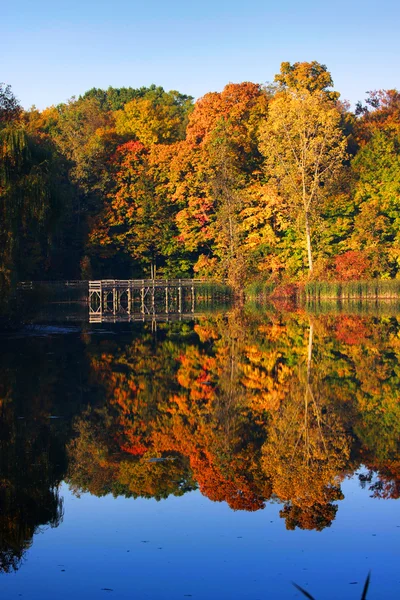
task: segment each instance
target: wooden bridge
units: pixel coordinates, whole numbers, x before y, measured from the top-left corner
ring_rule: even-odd
[[[140,280],[106,280],[88,281],[89,322],[154,320],[173,320],[182,318],[191,318],[195,317],[196,297],[196,287],[205,282],[198,279],[144,279]]]
[[[226,300],[227,292],[223,287],[227,283],[223,281],[214,281],[199,279],[109,279],[105,280],[33,281],[20,281],[17,288],[23,292],[42,292],[45,299],[48,293],[53,302],[56,297],[60,302],[64,297],[64,292],[68,290],[73,292],[74,301],[87,302],[89,311],[89,322],[93,323],[108,322],[149,320],[168,321],[192,318],[203,313],[197,313],[195,308],[204,310],[204,304],[216,300]]]

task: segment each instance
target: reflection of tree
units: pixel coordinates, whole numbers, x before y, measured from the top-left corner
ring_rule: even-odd
[[[288,504],[280,511],[280,516],[286,520],[286,528],[289,530],[293,530],[297,527],[303,529],[320,531],[331,525],[336,516],[338,508],[337,506],[331,503],[320,504],[316,503],[310,507],[308,506],[301,507],[296,505]],[[339,493],[332,499],[338,500],[343,498],[343,495]]]
[[[89,409],[75,422],[75,428],[77,435],[70,444],[68,449],[69,459],[68,480],[74,493],[89,492],[100,497],[109,493],[131,497],[153,497],[159,500],[167,497],[171,494],[178,496],[196,487],[189,466],[184,458],[173,456],[163,457],[161,453],[147,451],[139,456],[132,456],[128,453],[121,450],[117,443],[113,438],[112,432],[115,424],[111,422],[104,409],[96,411]],[[106,427],[111,424],[111,429]]]
[[[84,413],[76,422],[76,437],[70,445],[70,484],[76,492],[88,490],[98,495],[108,493],[160,498],[183,493],[197,484],[204,495],[215,501],[226,501],[233,509],[258,510],[273,493],[285,504],[280,513],[289,529],[297,527],[320,530],[332,524],[337,510],[336,501],[341,499],[340,480],[363,464],[379,473],[372,492],[379,497],[396,497],[398,488],[395,462],[398,455],[398,441],[388,427],[383,429],[389,441],[385,455],[377,437],[382,425],[393,423],[396,413],[397,382],[400,366],[397,322],[355,317],[313,317],[311,328],[307,315],[299,311],[294,315],[246,315],[236,309],[225,316],[208,317],[191,326],[185,325],[161,326],[155,337],[145,326],[143,335],[118,342],[89,342],[88,349],[92,370],[92,384],[103,391],[105,403]]]
[[[367,463],[388,464],[396,461],[400,451],[400,405],[399,398],[400,376],[400,350],[399,323],[397,319],[386,317],[381,318],[352,316],[340,316],[335,321],[333,329],[336,340],[329,342],[334,351],[329,367],[333,376],[329,391],[332,397],[336,397],[336,405],[346,406],[350,418],[347,426],[352,429],[361,447],[360,462]]]
[[[66,339],[33,338],[29,339],[10,340],[1,348],[0,365],[0,571],[8,572],[18,569],[35,533],[45,526],[58,527],[64,513],[62,499],[59,495],[59,486],[66,468],[65,440],[69,433],[70,413],[79,408],[79,385],[83,380],[80,373],[83,363],[74,361],[81,348],[79,339]],[[50,419],[52,415],[63,416],[58,419]]]
[[[92,359],[94,378],[105,388],[107,403],[104,408],[89,412],[76,425],[78,436],[70,445],[70,459],[69,480],[75,491],[86,490],[99,494],[108,492],[160,497],[194,487],[192,476],[196,479],[203,493],[214,500],[226,500],[232,507],[252,510],[262,507],[264,495],[270,493],[268,484],[258,476],[256,455],[261,444],[251,424],[251,413],[245,412],[238,378],[239,326],[232,317],[228,331],[225,322],[208,324],[204,322],[198,331],[201,341],[197,337],[189,336],[185,343],[165,334],[161,329],[156,343],[151,335],[146,334],[121,348],[102,346],[100,352],[94,352]],[[151,461],[151,458],[176,458],[168,461]],[[219,326],[226,331],[222,340]]]
[[[100,412],[89,407],[80,418],[75,421],[75,430],[77,434],[70,443],[68,449],[69,462],[68,467],[68,478],[73,473],[72,488],[78,492],[90,492],[98,496],[106,495],[112,491],[115,477],[115,468],[117,460],[118,445],[114,442],[112,434],[107,427],[108,422],[106,411]]]
[[[60,446],[47,427],[32,423],[28,423],[21,427],[10,410],[11,414],[3,407],[0,411],[0,418],[3,424],[7,423],[8,433],[4,436],[5,428],[3,426],[0,441],[0,507],[0,571],[9,572],[18,568],[25,552],[31,546],[33,535],[43,525],[58,526],[63,515],[62,501],[58,493],[58,485],[60,481],[60,469],[64,462]]]
[[[160,330],[156,340],[146,328],[141,336],[120,347],[113,343],[93,348],[91,359],[93,381],[104,388],[107,400],[107,410],[105,414],[113,426],[112,435],[120,449],[133,455],[142,456],[151,446],[151,432],[157,421],[160,405],[177,386],[175,375],[177,368],[177,360],[181,349],[179,341],[172,341],[166,334],[166,330]]]
[[[369,461],[373,457],[366,460],[369,470],[367,474],[362,473],[358,476],[362,487],[367,487],[370,492],[372,492],[372,496],[376,498],[387,499],[400,499],[400,463],[399,459],[395,460],[390,460],[382,462],[375,461],[371,463]]]
[[[288,396],[277,412],[272,414],[266,442],[263,447],[263,458],[262,463],[264,471],[273,481],[273,490],[280,499],[291,502],[295,506],[309,509],[315,505],[321,513],[321,505],[328,505],[337,486],[338,476],[344,468],[349,457],[349,441],[338,418],[328,408],[319,394],[319,385],[312,373],[312,358],[313,328],[311,324],[309,334],[307,365],[299,365],[297,378],[293,378]]]
[[[208,326],[208,338],[203,327],[195,326],[202,340],[212,344],[193,355],[193,376],[184,383],[185,413],[195,416],[190,419],[186,437],[191,440],[190,459],[201,490],[210,498],[217,501],[225,500],[233,509],[256,510],[264,506],[265,499],[269,498],[271,491],[269,482],[259,476],[259,455],[263,437],[263,428],[254,421],[254,417],[248,406],[245,387],[241,384],[243,351],[246,345],[247,331],[246,324],[239,309],[232,309],[225,319],[214,323],[214,327]],[[210,383],[208,391],[195,390],[193,379],[200,383],[204,375],[196,376],[196,368],[201,369],[206,364],[206,355],[212,353],[212,361],[207,367],[205,381]],[[201,416],[202,427],[199,432],[197,415]],[[175,436],[177,443],[181,443],[182,436]]]
[[[68,480],[75,492],[87,491],[100,496],[109,493],[137,496],[164,498],[170,494],[179,495],[195,487],[190,469],[185,459],[163,461],[163,452],[154,448],[152,437],[153,431],[158,425],[160,407],[177,385],[174,380],[181,344],[172,325],[170,329],[160,327],[157,339],[145,327],[141,335],[120,346],[111,342],[90,348],[93,384],[101,386],[104,390],[107,402],[104,406],[88,410],[75,423],[76,436],[69,446],[69,465]]]
[[[0,518],[0,572],[8,572],[18,569],[26,551],[31,545],[34,534],[45,524],[55,528],[60,524],[63,514],[63,507],[62,500],[59,496],[57,487],[46,489],[39,489],[36,482],[36,490],[27,482],[27,488],[15,490],[5,485],[0,489],[0,504],[3,512]]]

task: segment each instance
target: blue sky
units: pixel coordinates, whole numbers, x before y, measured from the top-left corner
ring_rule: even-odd
[[[93,87],[159,85],[198,97],[210,91],[220,91],[227,82],[250,81],[264,83],[272,80],[282,61],[318,61],[327,65],[333,76],[336,90],[353,103],[365,97],[365,91],[372,89],[400,87],[400,2],[393,0],[370,1],[336,0],[332,3],[312,0],[281,0],[275,3],[268,0],[205,0],[201,2],[176,0],[71,0],[60,2],[45,0],[21,0],[13,3],[9,2],[1,8],[0,82],[9,83],[25,108],[34,104],[39,108],[62,102]]]

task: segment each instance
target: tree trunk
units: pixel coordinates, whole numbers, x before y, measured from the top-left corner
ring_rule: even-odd
[[[308,464],[310,457],[309,425],[308,413],[309,407],[309,398],[312,400],[313,397],[311,387],[311,373],[312,361],[313,339],[313,325],[310,321],[309,336],[308,344],[307,363],[307,380],[305,398],[304,426],[305,430],[305,444],[307,460],[307,464]]]
[[[308,348],[307,361],[307,385],[310,385],[311,371],[312,358],[313,340],[313,325],[310,321],[309,334]]]
[[[311,234],[309,220],[309,215],[307,211],[305,214],[305,225],[306,233],[307,251],[308,255],[309,275],[311,275],[312,274],[313,268],[312,251],[311,246]]]

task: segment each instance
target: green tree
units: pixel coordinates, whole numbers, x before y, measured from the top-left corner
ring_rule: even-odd
[[[2,225],[0,233],[0,285],[9,286],[19,277],[32,276],[40,266],[43,267],[43,260],[48,248],[49,237],[52,231],[52,221],[56,212],[56,198],[52,188],[51,156],[48,149],[28,134],[20,121],[10,121],[0,129],[0,218]]]
[[[21,115],[22,109],[16,97],[11,90],[11,86],[0,83],[0,127],[9,122],[17,119]]]
[[[86,203],[90,205],[90,198],[103,193],[106,188],[107,176],[107,163],[110,155],[121,140],[115,134],[113,117],[108,111],[103,109],[98,99],[94,97],[80,100],[71,99],[67,104],[62,104],[57,107],[58,116],[57,123],[53,125],[52,136],[60,151],[70,162],[70,171],[69,175],[72,182],[78,186],[80,192]],[[82,210],[88,211],[88,207],[82,206]]]
[[[355,206],[354,228],[348,243],[351,249],[361,251],[367,256],[372,265],[371,272],[372,276],[395,277],[400,271],[400,132],[391,128],[377,129],[369,141],[359,152],[353,161],[352,166],[357,179],[354,196]]]

